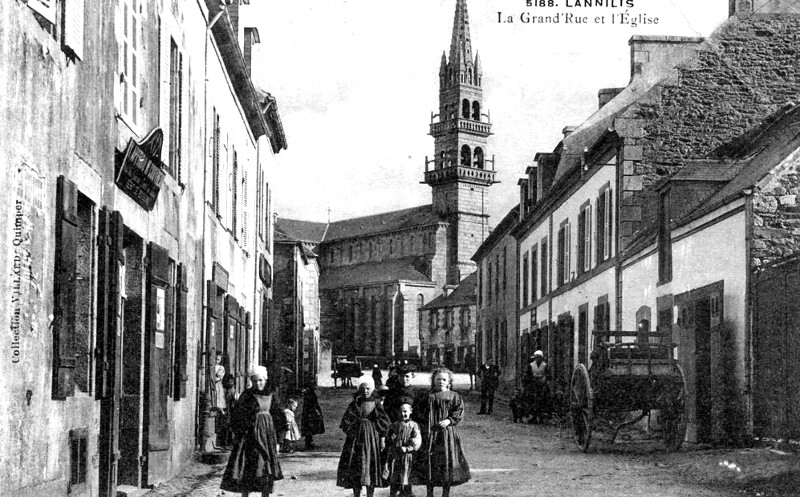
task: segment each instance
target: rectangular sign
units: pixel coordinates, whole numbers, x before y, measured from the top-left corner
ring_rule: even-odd
[[[146,210],[150,211],[155,205],[165,174],[160,165],[155,161],[135,142],[131,139],[128,144],[125,155],[116,180],[117,186]]]

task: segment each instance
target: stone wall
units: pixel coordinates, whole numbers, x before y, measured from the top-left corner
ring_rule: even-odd
[[[752,267],[757,268],[788,257],[800,254],[800,205],[797,200],[800,193],[800,151],[796,151],[788,159],[774,169],[754,190],[752,201],[753,209],[753,230],[751,260]]]
[[[764,14],[730,19],[701,46],[696,55],[672,71],[670,75],[615,119],[614,128],[625,142],[619,158],[621,191],[620,246],[622,250],[633,234],[643,226],[642,208],[650,199],[645,197],[645,189],[662,176],[675,171],[689,160],[709,155],[722,145],[738,137],[786,103],[800,98],[800,40],[797,36],[800,26],[800,15],[782,15]]]

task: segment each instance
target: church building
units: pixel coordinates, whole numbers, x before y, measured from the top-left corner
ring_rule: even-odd
[[[457,0],[449,56],[443,52],[439,73],[439,108],[432,120],[429,133],[434,139],[434,158],[425,161],[424,182],[432,188],[432,202],[426,205],[328,223],[316,223],[284,219],[277,220],[276,230],[297,240],[314,243],[320,266],[321,339],[330,341],[333,355],[355,354],[379,358],[405,357],[412,359],[427,356],[427,347],[444,347],[442,343],[428,344],[420,333],[422,317],[419,308],[446,292],[454,289],[477,268],[471,257],[489,233],[488,222],[489,187],[495,182],[494,164],[488,153],[487,140],[491,133],[491,125],[483,109],[483,74],[479,56],[473,53],[466,0]]]

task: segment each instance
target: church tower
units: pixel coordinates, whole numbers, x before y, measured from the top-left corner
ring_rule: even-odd
[[[439,115],[433,115],[429,133],[434,139],[435,157],[431,160],[426,159],[424,182],[432,187],[433,208],[441,217],[449,222],[447,241],[447,284],[456,284],[477,269],[471,257],[488,234],[488,187],[495,182],[494,159],[487,154],[487,137],[492,134],[488,114],[483,110],[482,70],[479,56],[472,51],[466,0],[457,0],[449,57],[443,52],[439,74]]]

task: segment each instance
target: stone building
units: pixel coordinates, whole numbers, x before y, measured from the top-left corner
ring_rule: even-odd
[[[517,242],[510,232],[520,220],[520,206],[514,206],[495,228],[476,252],[473,257],[478,267],[477,302],[477,313],[476,356],[478,364],[495,364],[501,367],[501,389],[508,390],[516,386],[516,373],[519,369],[520,362],[528,358],[524,356],[527,351],[520,342],[520,334],[517,330],[517,308],[527,306],[530,296],[527,292],[521,294],[517,289],[518,285],[517,270]],[[528,200],[527,186],[520,183],[523,199]],[[527,266],[527,259],[522,264],[523,268]],[[526,279],[527,275],[522,275],[522,280]],[[527,334],[526,328],[522,333]]]
[[[321,337],[331,342],[334,355],[344,355],[354,351],[360,355],[381,358],[400,356],[420,359],[426,352],[421,349],[420,334],[426,327],[419,319],[418,309],[441,294],[446,286],[453,288],[476,270],[472,255],[488,233],[488,189],[494,181],[495,173],[487,142],[492,130],[483,105],[483,74],[480,59],[472,50],[466,1],[458,0],[456,4],[450,51],[442,56],[439,74],[439,108],[430,125],[430,133],[434,138],[434,157],[425,163],[424,181],[432,187],[432,204],[328,223],[307,223],[291,220],[294,224],[302,223],[309,237],[300,239],[314,242],[320,265]]]
[[[537,154],[537,163],[523,183],[522,221],[511,231],[518,241],[520,289],[532,299],[519,307],[521,343],[544,350],[554,373],[554,392],[566,393],[575,363],[590,364],[589,353],[594,346],[592,330],[655,330],[671,333],[687,381],[687,438],[691,441],[723,441],[738,437],[730,425],[715,423],[711,419],[742,419],[741,426],[753,428],[752,417],[757,379],[755,322],[751,320],[752,302],[748,283],[761,258],[773,260],[793,253],[792,187],[796,164],[795,110],[780,109],[798,98],[798,41],[796,35],[800,14],[784,13],[780,2],[762,5],[759,14],[746,2],[731,2],[733,16],[707,39],[635,36],[631,40],[631,81],[626,88],[600,90],[600,109],[580,126],[564,128],[565,137],[553,152]]]
[[[231,20],[240,2],[232,2],[221,12],[217,3],[161,3],[129,0],[95,3],[33,0],[1,4],[0,84],[7,96],[1,109],[4,134],[0,147],[9,186],[0,193],[0,201],[11,215],[0,219],[0,229],[13,234],[0,254],[0,283],[10,296],[0,304],[0,314],[9,318],[13,336],[8,363],[0,376],[1,404],[7,420],[0,425],[0,465],[4,470],[0,495],[114,495],[154,485],[178,473],[204,439],[198,439],[198,392],[206,388],[204,364],[209,354],[204,323],[205,281],[211,278],[212,260],[227,268],[244,308],[237,316],[245,324],[260,320],[253,291],[259,277],[252,259],[267,250],[268,242],[256,245],[257,218],[270,219],[261,201],[244,209],[247,200],[265,195],[266,175],[260,158],[271,154],[256,148],[282,136],[278,118],[249,88],[248,68]],[[223,161],[231,181],[225,194],[206,198],[206,177]],[[226,223],[226,239],[203,220],[210,205],[221,207],[214,222]],[[245,362],[259,353],[257,337],[249,333],[244,340]],[[223,155],[222,131],[235,134]]]
[[[420,308],[420,321],[428,324],[420,329],[420,340],[425,353],[422,359],[422,366],[429,367],[443,366],[456,371],[465,371],[464,357],[475,344],[477,287],[477,273],[472,273],[455,288],[437,297]]]

